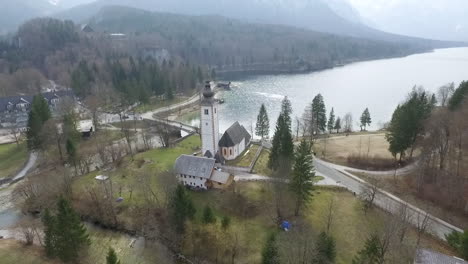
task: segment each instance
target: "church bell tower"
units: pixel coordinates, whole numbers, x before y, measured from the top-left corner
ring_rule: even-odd
[[[214,92],[209,81],[207,81],[204,88],[202,95],[201,102],[201,125],[200,123],[202,146],[202,153],[205,157],[214,158],[218,151],[219,135],[218,104],[214,97]]]

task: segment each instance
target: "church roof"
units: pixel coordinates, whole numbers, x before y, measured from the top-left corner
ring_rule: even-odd
[[[181,155],[176,161],[175,166],[175,170],[177,174],[181,174],[210,179],[215,164],[215,160],[210,158],[201,157],[186,155]]]
[[[240,122],[235,122],[224,134],[219,142],[219,146],[222,147],[232,147],[239,144],[244,138],[246,142],[250,141],[251,137],[251,136],[243,126],[238,123]]]

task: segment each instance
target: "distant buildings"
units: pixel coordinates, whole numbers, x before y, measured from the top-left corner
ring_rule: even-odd
[[[0,98],[0,128],[12,128],[14,127],[23,130],[26,128],[27,124],[28,116],[33,99],[34,95],[28,95],[26,96],[18,96],[4,97]],[[68,97],[72,98],[74,94],[70,91],[55,91],[51,92],[42,93],[42,95],[47,101],[53,113],[56,109],[58,104],[64,97]]]

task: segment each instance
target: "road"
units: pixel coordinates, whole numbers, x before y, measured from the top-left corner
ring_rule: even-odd
[[[353,193],[360,194],[367,184],[366,182],[347,172],[342,168],[348,168],[323,161],[319,159],[314,159],[314,163],[316,171],[339,183]],[[412,205],[407,203],[395,196],[380,189],[375,198],[375,204],[379,207],[393,214],[397,214],[401,209],[402,205],[406,206],[410,216],[410,222],[415,226],[422,222],[423,218],[428,213]],[[453,231],[463,232],[463,230],[448,223],[432,215],[428,214],[429,219],[428,228],[428,232],[445,241],[445,235],[450,233]]]
[[[12,179],[13,182],[17,181],[25,177],[29,171],[35,164],[37,160],[38,156],[39,155],[35,152],[30,152],[28,161],[21,171],[16,174]]]
[[[141,114],[140,116],[144,119],[154,120],[154,115],[163,113],[179,109],[180,108],[193,104],[199,101],[200,100],[200,96],[201,95],[197,94],[180,103],[161,108]]]

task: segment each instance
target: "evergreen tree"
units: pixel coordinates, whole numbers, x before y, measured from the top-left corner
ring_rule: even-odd
[[[66,149],[68,157],[68,160],[71,165],[72,163],[75,168],[76,170],[76,164],[77,154],[76,145],[72,138],[68,138],[66,142]]]
[[[315,127],[314,132],[317,133],[321,133],[325,131],[326,131],[327,126],[326,109],[323,97],[320,93],[313,99],[312,104],[312,111],[314,122],[313,126]]]
[[[262,264],[278,264],[280,263],[279,252],[276,242],[276,236],[275,234],[271,234],[267,239],[266,243],[262,251]]]
[[[34,111],[30,111],[28,115],[27,130],[26,134],[27,138],[27,145],[29,150],[37,150],[41,148],[42,142],[40,135],[40,133],[42,129],[42,123],[40,118],[38,114]]]
[[[372,122],[369,110],[366,108],[362,114],[360,118],[361,126],[361,131],[366,131],[366,128],[368,125],[369,127]]]
[[[283,117],[285,122],[288,126],[289,129],[291,129],[292,121],[291,116],[293,111],[291,102],[287,96],[283,99],[281,107],[281,114]]]
[[[412,156],[416,140],[425,135],[424,126],[424,122],[430,115],[435,105],[432,104],[431,96],[425,91],[421,89],[413,89],[408,98],[407,101],[397,107],[393,114],[386,136],[386,138],[389,143],[389,151],[395,156],[400,153],[400,161],[404,155],[407,149],[411,149],[410,154],[410,158]]]
[[[378,236],[376,235],[372,235],[371,237],[366,240],[364,248],[360,251],[358,253],[354,258],[352,261],[352,264],[383,264],[385,259],[383,255],[382,254],[382,248],[380,240]]]
[[[203,213],[203,214],[202,222],[205,224],[211,224],[216,223],[216,218],[210,206],[205,206]]]
[[[280,161],[285,163],[289,163],[293,160],[294,152],[294,147],[293,140],[290,128],[287,123],[287,120],[285,120],[282,113],[281,113],[279,117],[277,122],[274,137],[273,135],[272,147],[269,158],[268,167],[274,170],[278,169],[279,163]]]
[[[327,126],[329,133],[332,133],[333,128],[334,130],[335,124],[335,118],[334,109],[333,107],[330,113],[330,116],[329,117]]]
[[[116,253],[114,249],[111,247],[108,252],[106,259],[106,264],[120,264],[120,261],[119,261]]]
[[[79,216],[75,212],[67,200],[61,197],[58,202],[57,206],[56,225],[56,234],[57,238],[55,247],[56,249],[56,255],[64,262],[74,261],[78,259],[79,253],[82,248],[89,245],[90,241],[85,226],[81,222]]]
[[[336,244],[334,238],[330,236],[327,233],[323,232],[319,235],[317,242],[316,243],[316,255],[314,263],[320,264],[333,263],[334,263],[336,256]]]
[[[449,101],[449,109],[453,111],[459,108],[462,104],[465,99],[468,98],[468,81],[465,81],[460,84],[459,88],[456,89]]]
[[[221,224],[223,230],[227,230],[229,228],[231,221],[230,217],[226,216],[225,215],[222,219]]]
[[[49,257],[59,257],[63,262],[77,261],[80,250],[89,245],[90,241],[85,227],[81,222],[79,217],[72,208],[67,200],[62,197],[60,197],[57,203],[57,213],[55,216],[51,215],[48,209],[46,209],[42,218],[45,229],[44,231],[45,235],[44,239],[45,243],[44,244],[46,252]]]
[[[451,246],[465,259],[468,259],[468,230],[466,230],[462,233],[460,232],[454,231],[448,235],[445,236],[448,243]]]
[[[44,245],[47,257],[55,257],[56,255],[56,239],[55,220],[53,216],[50,213],[49,209],[46,208],[42,217],[42,221],[44,228]]]
[[[338,133],[339,133],[342,127],[341,124],[341,119],[339,116],[336,120],[334,127],[334,128],[337,132]]]
[[[269,124],[269,120],[265,105],[263,104],[262,103],[258,116],[257,115],[256,131],[256,135],[260,137],[261,137],[262,141],[265,137],[266,139],[269,135],[269,129],[270,125]]]
[[[313,185],[313,178],[315,175],[313,164],[313,160],[310,145],[303,139],[296,151],[295,158],[295,162],[293,168],[293,175],[290,184],[290,188],[292,192],[296,197],[295,215],[298,216],[302,207],[311,200],[314,186]]]
[[[34,96],[33,101],[31,105],[31,110],[28,115],[28,121],[27,128],[28,126],[27,134],[27,138],[28,148],[31,150],[37,150],[41,148],[42,144],[41,131],[44,124],[47,121],[51,118],[51,113],[47,102],[42,95]]]
[[[173,197],[171,206],[172,216],[173,222],[175,226],[175,230],[179,233],[185,233],[185,221],[193,219],[196,212],[196,210],[191,199],[189,195],[186,191],[184,186],[178,185],[176,189]]]

